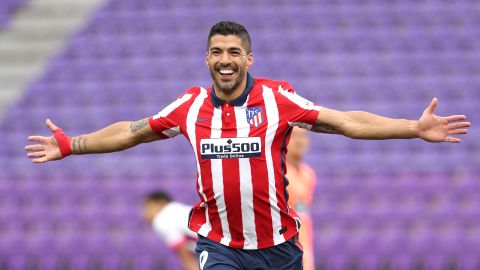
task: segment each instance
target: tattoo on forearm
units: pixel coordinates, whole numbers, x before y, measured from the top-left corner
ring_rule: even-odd
[[[133,122],[130,124],[130,128],[132,132],[136,132],[143,128],[144,127],[148,124],[148,118],[140,120],[139,121]]]
[[[73,153],[80,154],[85,153],[87,150],[86,142],[87,140],[88,139],[83,136],[80,136],[72,138],[71,148]]]
[[[315,123],[315,124],[312,130],[316,132],[332,134],[335,133],[335,128],[331,125],[323,123]]]
[[[88,139],[82,136],[79,136],[78,141],[79,151],[83,153],[87,151],[86,142],[87,140]]]
[[[77,137],[74,137],[73,139],[72,137],[71,146],[72,153],[77,153],[77,139],[78,141]]]

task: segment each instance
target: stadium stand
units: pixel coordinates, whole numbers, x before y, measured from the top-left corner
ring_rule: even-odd
[[[304,96],[323,106],[346,110],[366,110],[393,117],[417,118],[433,96],[439,97],[439,114],[466,113],[474,124],[480,114],[480,3],[474,0],[406,1],[365,0],[361,1],[278,1],[110,0],[93,14],[88,24],[69,39],[68,45],[52,60],[42,76],[30,84],[21,100],[9,109],[0,125],[0,269],[111,269],[179,269],[179,262],[140,218],[142,195],[157,187],[170,191],[177,200],[187,203],[196,202],[194,160],[187,142],[179,138],[108,155],[70,157],[65,161],[33,166],[22,151],[28,134],[47,134],[43,120],[50,118],[70,134],[90,132],[118,120],[137,120],[156,113],[191,86],[210,84],[208,71],[203,61],[209,27],[218,20],[231,19],[244,23],[252,35],[255,64],[252,71],[254,76],[288,80]],[[429,144],[419,141],[355,141],[330,135],[312,135],[312,148],[307,159],[319,176],[313,211],[314,216],[317,269],[479,269],[480,265],[480,169],[480,129],[474,125],[461,145]]]
[[[5,0],[0,3],[0,29],[4,28],[10,20],[11,16],[15,13],[15,11],[22,7],[27,1],[28,0]]]

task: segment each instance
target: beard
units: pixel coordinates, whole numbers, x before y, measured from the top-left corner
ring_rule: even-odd
[[[209,69],[212,79],[217,90],[225,94],[225,95],[229,95],[233,93],[242,83],[245,79],[246,71],[245,69],[240,69],[237,67],[211,67]],[[219,70],[225,68],[229,68],[233,70],[234,70],[234,72],[232,76],[233,78],[232,79],[227,81],[222,79],[221,75],[219,72]]]

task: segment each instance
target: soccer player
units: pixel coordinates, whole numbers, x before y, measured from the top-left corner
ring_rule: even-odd
[[[463,114],[441,117],[433,114],[438,100],[434,98],[418,120],[392,119],[361,111],[344,112],[318,106],[294,93],[289,83],[254,77],[247,72],[254,62],[249,34],[241,24],[226,21],[215,24],[209,32],[206,60],[213,82],[211,87],[192,87],[156,115],[134,122],[118,122],[92,133],[73,137],[67,136],[65,132],[47,118],[46,124],[53,134],[48,137],[30,135],[29,140],[37,143],[25,147],[32,162],[39,163],[61,159],[72,154],[88,154],[121,151],[139,144],[173,137],[182,134],[192,146],[196,161],[198,175],[196,185],[200,201],[193,207],[189,220],[189,228],[199,235],[196,250],[202,270],[223,269],[302,269],[302,252],[296,241],[300,222],[294,210],[289,207],[286,198],[286,186],[284,156],[287,141],[293,125],[317,132],[343,135],[355,139],[403,139],[420,138],[426,141],[458,143],[462,140],[454,135],[467,133],[467,127],[471,125]]]
[[[314,270],[313,237],[313,224],[310,212],[311,205],[316,182],[316,176],[314,170],[308,165],[302,162],[303,157],[309,146],[309,138],[306,130],[294,126],[292,130],[290,139],[288,145],[288,151],[286,155],[286,164],[287,170],[286,177],[289,183],[287,187],[288,195],[288,202],[293,208],[299,216],[301,220],[301,226],[299,232],[299,240],[303,247],[303,264],[304,270]]]
[[[188,229],[188,218],[191,207],[178,202],[174,202],[167,193],[160,191],[154,191],[147,195],[144,202],[144,216],[147,222],[152,225],[153,228],[162,239],[178,256],[185,270],[198,270],[198,261],[195,255],[195,244],[197,240],[197,234]]]

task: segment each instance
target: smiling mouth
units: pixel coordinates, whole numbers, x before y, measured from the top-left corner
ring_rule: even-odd
[[[221,78],[223,79],[221,80],[228,80],[232,79],[233,75],[234,73],[235,75],[235,71],[234,71],[230,69],[221,69],[217,72],[219,73]]]

